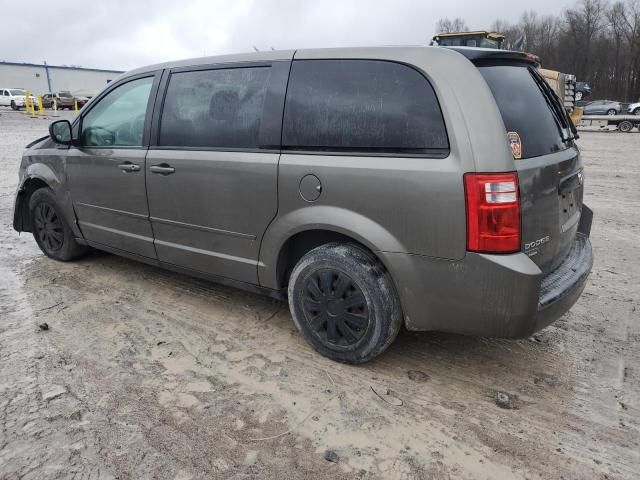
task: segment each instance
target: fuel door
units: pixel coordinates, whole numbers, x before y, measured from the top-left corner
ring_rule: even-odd
[[[322,185],[318,177],[312,174],[306,174],[301,180],[299,186],[299,192],[301,196],[304,200],[308,202],[312,202],[318,199],[322,192]]]

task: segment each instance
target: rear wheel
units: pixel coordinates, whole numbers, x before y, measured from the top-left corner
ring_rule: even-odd
[[[619,131],[626,133],[630,132],[632,130],[633,126],[632,122],[626,120],[621,122],[620,122],[618,126]]]
[[[289,281],[288,294],[291,313],[296,326],[311,346],[323,355],[339,362],[356,364],[368,361],[381,354],[395,339],[401,326],[402,316],[399,300],[389,274],[371,253],[356,245],[333,243],[312,249],[298,263],[293,270]]]
[[[33,235],[42,252],[49,257],[61,261],[70,261],[86,252],[86,247],[82,246],[77,243],[71,230],[64,219],[52,191],[47,188],[41,188],[33,193],[29,202],[29,208]]]
[[[607,115],[612,116],[616,115],[617,113],[618,112],[614,109],[611,109],[607,110]]]

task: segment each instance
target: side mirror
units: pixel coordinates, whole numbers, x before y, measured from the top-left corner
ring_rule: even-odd
[[[64,145],[71,145],[72,141],[72,130],[70,122],[67,120],[59,120],[54,122],[49,125],[49,134],[52,140],[56,143]]]

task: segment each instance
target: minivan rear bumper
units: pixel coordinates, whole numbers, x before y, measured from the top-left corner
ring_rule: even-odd
[[[542,279],[539,297],[538,314],[534,331],[540,330],[555,321],[573,306],[583,291],[593,264],[593,257],[591,244],[588,237],[581,233],[577,233],[574,243],[564,262],[555,270]]]
[[[414,331],[439,331],[489,337],[524,338],[555,321],[570,309],[581,295],[592,267],[593,259],[591,244],[588,238],[591,219],[588,225],[582,225],[571,249],[564,261],[557,269],[545,276],[535,263],[524,253],[508,255],[490,255],[468,252],[462,260],[452,261],[408,254],[380,252],[381,257],[392,275],[401,300],[407,329]]]

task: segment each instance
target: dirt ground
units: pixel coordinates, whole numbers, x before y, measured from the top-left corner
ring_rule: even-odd
[[[588,286],[576,306],[558,322],[528,340],[512,341],[437,334],[402,334],[388,352],[374,362],[358,367],[336,364],[314,353],[296,332],[286,305],[269,299],[171,273],[99,252],[74,263],[62,264],[43,257],[30,234],[19,235],[11,229],[11,216],[21,150],[31,140],[46,133],[47,121],[2,109],[0,115],[0,382],[0,479],[80,478],[85,479],[267,479],[346,478],[423,479],[637,479],[640,468],[640,262],[636,248],[640,240],[640,134],[585,132],[580,141],[586,167],[586,202],[595,212],[592,239],[596,261]],[[498,391],[509,395],[509,408],[500,408],[495,402]],[[382,400],[373,390],[390,393]],[[49,331],[38,328],[46,321]]]

